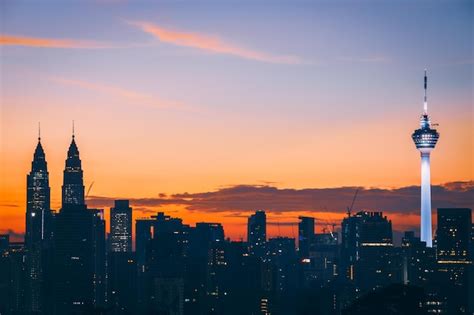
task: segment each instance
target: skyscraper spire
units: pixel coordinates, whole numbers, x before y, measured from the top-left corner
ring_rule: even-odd
[[[31,166],[31,170],[27,177],[27,191],[25,245],[27,249],[25,264],[28,276],[25,285],[25,309],[29,315],[31,313],[37,314],[41,313],[41,303],[43,294],[42,285],[44,263],[43,258],[43,250],[52,238],[52,216],[50,208],[50,196],[49,177],[45,155],[41,142],[40,126],[38,123],[38,139]]]
[[[39,121],[38,123],[38,141],[42,140],[41,139],[41,126]]]
[[[74,124],[73,120],[72,136],[72,140],[67,153],[67,158],[65,162],[65,166],[63,183],[62,192],[62,204],[63,208],[67,205],[85,205],[84,196],[83,173],[82,169],[81,162],[79,155],[79,151],[75,141]]]
[[[27,177],[27,201],[26,230],[25,241],[28,245],[36,243],[42,240],[46,237],[45,228],[47,225],[44,220],[47,218],[50,211],[50,197],[49,176],[47,168],[47,164],[44,151],[40,141],[40,135],[39,135],[31,166],[31,170]]]
[[[427,71],[425,68],[424,73],[424,112],[422,113],[427,114],[428,112],[427,95]]]

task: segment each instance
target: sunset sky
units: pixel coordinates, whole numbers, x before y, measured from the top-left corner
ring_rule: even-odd
[[[432,155],[433,206],[474,206],[473,142],[473,32],[474,10],[472,1],[315,2],[291,1],[184,1],[176,2],[128,1],[16,1],[8,0],[0,2],[0,233],[23,233],[26,207],[26,181],[38,135],[38,121],[49,169],[53,210],[59,210],[62,175],[73,119],[84,171],[86,191],[93,181],[88,205],[108,209],[114,198],[130,198],[137,218],[159,211],[183,218],[185,223],[212,221],[224,223],[227,235],[235,239],[245,237],[246,216],[256,209],[268,210],[270,235],[297,235],[294,224],[299,214],[316,215],[320,230],[340,221],[354,194],[354,187],[364,187],[354,208],[383,211],[394,221],[396,231],[416,227],[418,216],[420,159],[410,136],[417,127],[422,108],[424,67],[429,70],[428,99],[432,121],[439,124],[440,140]]]

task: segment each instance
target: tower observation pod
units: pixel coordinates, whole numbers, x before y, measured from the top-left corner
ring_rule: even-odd
[[[416,147],[420,151],[421,159],[421,216],[420,235],[421,241],[426,242],[427,247],[432,247],[432,234],[431,211],[431,192],[430,169],[430,156],[431,152],[435,147],[439,138],[439,134],[436,129],[431,129],[431,122],[428,114],[427,101],[427,75],[425,69],[424,82],[424,99],[423,112],[420,119],[420,128],[413,132],[412,137]]]

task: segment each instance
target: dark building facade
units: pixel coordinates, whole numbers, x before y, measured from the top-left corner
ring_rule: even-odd
[[[436,236],[437,244],[438,279],[441,290],[441,295],[446,299],[446,311],[449,313],[465,313],[472,312],[472,305],[468,304],[470,299],[469,294],[473,289],[470,279],[472,272],[472,262],[470,250],[471,246],[472,212],[470,208],[437,208],[438,223]]]
[[[54,273],[54,280],[53,292],[54,296],[53,313],[58,314],[89,313],[103,306],[105,302],[105,222],[101,210],[87,208],[84,202],[84,196],[83,173],[78,149],[73,136],[68,152],[64,174],[63,191],[63,206],[55,218],[54,251],[53,265]]]
[[[310,245],[314,236],[315,232],[314,225],[315,227],[315,221],[313,217],[299,217],[298,230],[298,252],[300,259],[304,259],[309,257],[309,253]]]
[[[341,275],[347,280],[354,281],[359,290],[365,291],[386,285],[391,281],[391,272],[386,268],[390,263],[391,251],[393,247],[392,234],[392,223],[380,212],[371,212],[361,211],[354,215],[343,219],[342,226],[341,263]]]
[[[252,215],[248,218],[247,233],[247,240],[250,254],[260,258],[264,257],[266,250],[265,248],[266,244],[266,215],[264,211],[257,211]]]
[[[132,223],[133,219],[132,214],[132,209],[129,205],[129,200],[115,200],[115,205],[110,210],[110,250],[113,252],[132,252]]]
[[[188,226],[182,224],[182,220],[177,218],[173,218],[161,212],[149,219],[140,219],[136,221],[136,250],[138,270],[138,312],[145,312],[160,313],[167,309],[169,310],[169,314],[182,314],[184,307],[184,260],[188,239]]]
[[[137,300],[136,289],[137,291],[137,266],[135,257],[135,253],[129,252],[110,252],[108,256],[108,304],[112,314],[117,315],[121,315],[136,314]]]

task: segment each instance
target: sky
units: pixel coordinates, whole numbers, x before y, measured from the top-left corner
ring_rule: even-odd
[[[39,124],[49,169],[53,210],[60,210],[62,174],[74,120],[76,139],[83,163],[86,191],[90,186],[88,205],[108,209],[115,198],[130,198],[137,217],[146,217],[159,210],[181,218],[190,225],[203,221],[223,222],[228,236],[234,239],[245,238],[247,215],[258,209],[268,210],[269,234],[295,236],[298,215],[315,215],[319,231],[339,226],[357,187],[361,189],[353,210],[384,211],[398,231],[418,228],[420,159],[410,135],[418,126],[423,97],[423,69],[428,69],[428,106],[432,121],[439,124],[440,140],[432,155],[433,210],[439,206],[474,206],[473,166],[473,38],[474,4],[470,1],[178,1],[17,1],[7,0],[0,3],[0,231],[22,237],[26,207],[26,180],[37,141]]]

